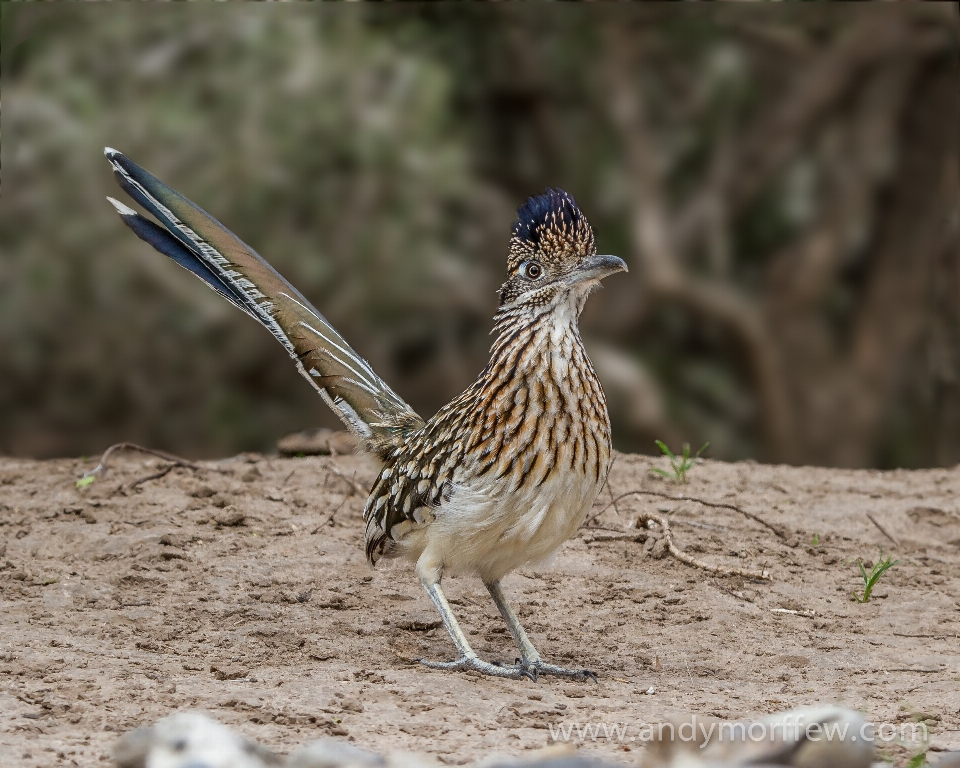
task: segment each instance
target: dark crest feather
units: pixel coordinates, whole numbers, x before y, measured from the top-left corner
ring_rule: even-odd
[[[547,189],[544,195],[529,198],[517,211],[517,220],[514,225],[512,233],[514,238],[526,242],[535,247],[539,244],[540,236],[549,227],[566,225],[567,231],[573,231],[586,222],[572,195],[560,189]]]

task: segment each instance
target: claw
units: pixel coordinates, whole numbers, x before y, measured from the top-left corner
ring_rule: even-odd
[[[536,683],[540,675],[552,675],[581,682],[591,681],[598,684],[598,677],[593,671],[586,669],[570,669],[544,663],[541,661],[531,662],[517,658],[515,664],[511,665],[498,661],[491,663],[498,668],[515,671],[524,674]],[[429,666],[434,666],[433,662],[424,662]],[[457,662],[449,662],[453,664]]]
[[[535,670],[538,675],[551,675],[583,682],[591,679],[594,683],[598,683],[597,675],[592,671],[585,669],[570,669],[554,665],[541,662],[535,662],[524,666]]]
[[[513,679],[527,678],[533,682],[537,681],[536,672],[521,666],[509,666],[486,662],[475,656],[464,656],[459,659],[447,662],[430,661],[420,658],[414,660],[430,668],[456,671],[471,670],[491,676]]]

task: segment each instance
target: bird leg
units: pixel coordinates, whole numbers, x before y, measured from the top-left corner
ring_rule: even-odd
[[[418,562],[418,569],[423,585],[438,611],[446,629],[456,646],[460,656],[457,660],[446,662],[435,662],[419,658],[419,662],[430,668],[452,670],[472,670],[492,676],[515,679],[525,677],[535,681],[536,675],[524,667],[512,667],[500,666],[481,660],[472,648],[460,627],[440,586],[439,576],[432,577],[437,571],[425,576]]]
[[[584,669],[570,669],[544,663],[529,639],[503,592],[499,581],[484,583],[499,610],[521,654],[521,658],[518,665],[505,668],[512,669],[522,669],[531,672],[534,679],[539,675],[552,675],[582,681],[590,679],[597,683],[597,677],[592,671]]]

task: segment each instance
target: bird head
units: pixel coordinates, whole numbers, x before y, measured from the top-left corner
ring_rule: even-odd
[[[627,265],[620,257],[597,254],[593,230],[571,195],[561,190],[547,190],[545,194],[530,198],[519,207],[510,242],[507,269],[507,279],[499,291],[501,308],[517,304],[540,306],[553,303],[571,294],[584,298],[601,279],[616,272],[627,271]]]

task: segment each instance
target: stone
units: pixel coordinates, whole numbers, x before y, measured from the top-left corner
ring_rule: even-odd
[[[233,732],[225,726],[201,713],[181,712],[163,719],[150,727],[137,729],[125,735],[114,747],[113,756],[116,768],[189,768],[194,765],[209,768],[267,768],[282,765],[281,758],[269,750]]]
[[[288,435],[280,439],[277,444],[277,450],[282,456],[348,454],[356,453],[357,447],[356,438],[350,433],[346,431],[335,431],[325,428],[320,428],[313,430],[308,430]]]

